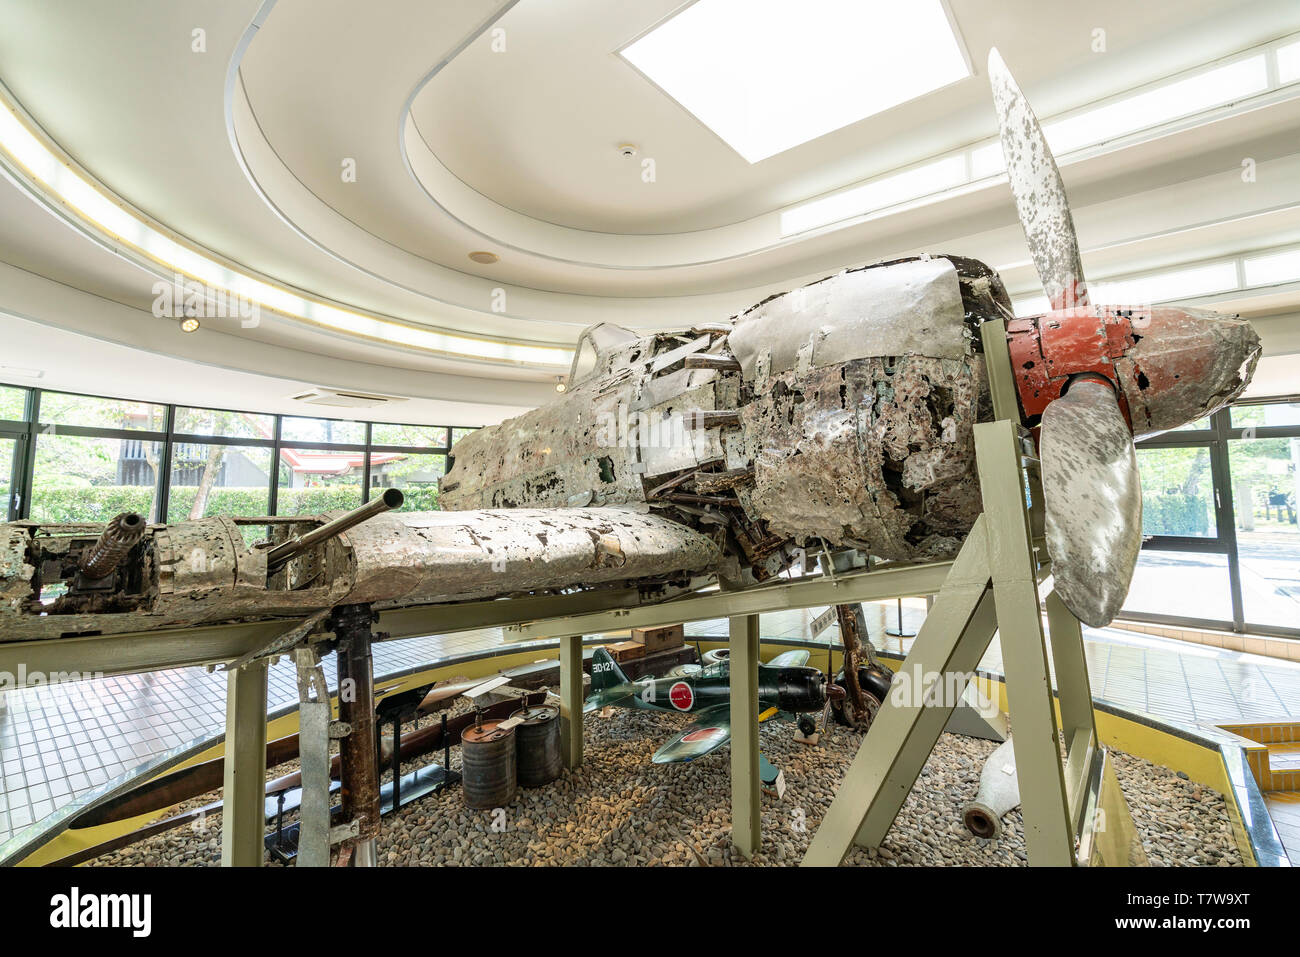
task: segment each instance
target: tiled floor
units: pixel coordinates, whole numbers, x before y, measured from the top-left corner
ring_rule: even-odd
[[[1292,744],[1269,744],[1269,761],[1271,770],[1278,771],[1287,771],[1300,770],[1300,743]]]
[[[157,756],[220,734],[224,728],[225,675],[197,669],[182,669],[3,693],[0,711],[0,843],[69,802]],[[1251,718],[1300,718],[1300,664],[1109,629],[1085,629],[1086,653],[1094,696],[1123,707],[1181,723],[1205,726]],[[506,643],[499,628],[441,636],[432,636],[378,644],[373,652],[377,680],[466,654],[503,647]],[[816,608],[763,615],[761,631],[764,639],[808,638],[811,623],[824,609]],[[897,606],[892,602],[868,607],[868,627],[875,646],[891,651],[906,650],[911,641],[885,635],[885,627],[898,629]],[[271,670],[267,706],[272,713],[290,710],[298,699],[293,667],[284,659]],[[902,630],[914,633],[924,616],[924,602],[906,599]],[[725,636],[726,620],[690,623],[688,634]],[[980,667],[1001,672],[1001,650],[995,639]],[[839,643],[834,625],[817,640]]]
[[[1271,792],[1266,795],[1269,812],[1273,820],[1288,856],[1295,863],[1300,863],[1300,792]]]

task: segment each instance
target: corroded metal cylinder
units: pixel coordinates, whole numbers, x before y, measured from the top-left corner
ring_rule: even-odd
[[[513,800],[518,790],[516,763],[516,738],[513,728],[501,729],[502,721],[483,721],[481,727],[469,727],[462,733],[462,787],[466,806],[475,809],[492,809],[505,806]]]
[[[560,715],[558,707],[546,705],[539,705],[516,713],[516,717],[521,717],[522,721],[517,727],[516,757],[517,777],[519,786],[527,788],[538,787],[549,783],[559,777],[563,767],[563,757],[561,752]]]
[[[96,542],[82,553],[78,568],[87,579],[102,579],[110,575],[125,556],[143,538],[147,524],[139,513],[120,513],[111,520]]]

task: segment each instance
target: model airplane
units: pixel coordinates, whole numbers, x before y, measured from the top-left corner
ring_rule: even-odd
[[[735,588],[774,576],[813,549],[854,549],[887,561],[952,557],[981,509],[972,427],[990,414],[980,326],[1005,320],[1023,424],[1040,431],[1048,542],[1058,594],[1089,625],[1108,624],[1126,596],[1141,540],[1141,503],[1133,437],[1194,422],[1240,394],[1261,351],[1247,322],[1178,308],[1090,305],[1064,188],[1036,118],[995,52],[988,62],[1012,192],[1052,312],[1016,319],[998,274],[977,261],[955,256],[925,256],[854,269],[764,301],[731,321],[642,337],[605,323],[581,335],[565,394],[543,408],[463,437],[449,455],[439,512],[370,514],[362,525],[320,527],[326,518],[210,518],[164,526],[0,524],[0,640],[128,631],[280,616],[301,618],[343,604],[369,603],[376,609],[476,599],[621,587],[637,589],[641,601],[659,600],[718,581]],[[268,546],[247,547],[240,525],[268,526]]]
[[[607,707],[690,713],[697,719],[658,749],[651,761],[656,764],[685,762],[704,756],[731,739],[729,663],[725,658],[688,676],[674,676],[630,681],[604,647],[598,647],[593,654],[591,692],[584,705],[584,713]],[[792,649],[758,666],[759,711],[771,708],[797,714],[823,711],[830,695],[843,695],[843,689],[828,683],[826,676],[815,668],[803,667],[809,658],[809,651]]]

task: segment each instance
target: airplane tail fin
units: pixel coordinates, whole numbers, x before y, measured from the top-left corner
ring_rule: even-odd
[[[591,666],[591,684],[590,693],[594,695],[600,692],[619,685],[627,683],[629,680],[613,658],[603,646],[598,646],[594,651]]]

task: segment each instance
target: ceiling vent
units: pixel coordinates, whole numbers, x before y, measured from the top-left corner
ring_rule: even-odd
[[[293,400],[318,405],[347,408],[369,408],[391,403],[406,401],[404,397],[382,395],[322,388],[315,388],[289,397]]]

